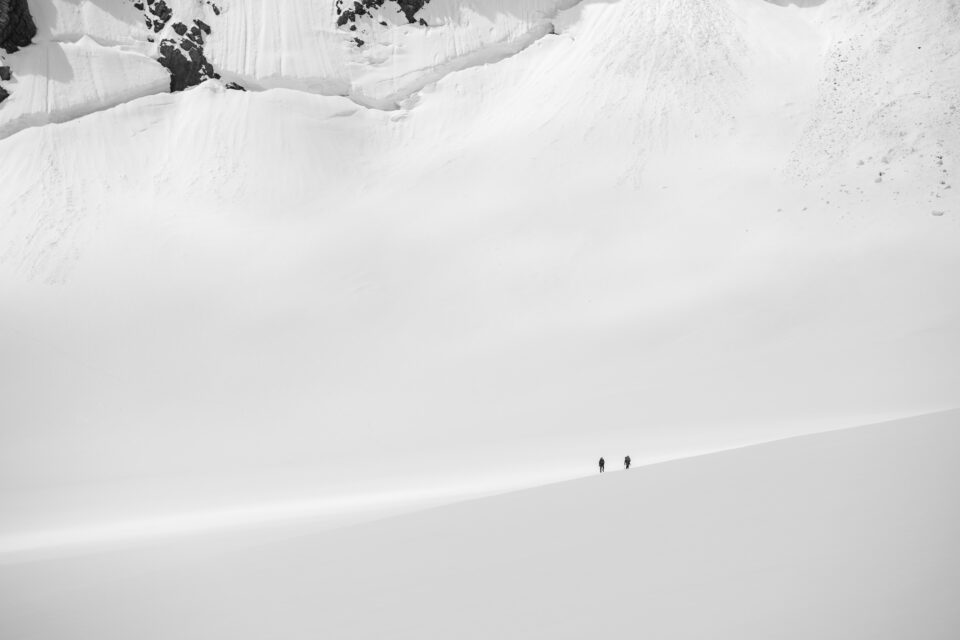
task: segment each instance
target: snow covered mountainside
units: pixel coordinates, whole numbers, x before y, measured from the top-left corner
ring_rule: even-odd
[[[960,557],[955,544],[960,532],[960,412],[954,411],[909,420],[809,436],[624,471],[464,503],[319,534],[291,533],[288,538],[225,551],[211,540],[204,560],[186,557],[181,546],[148,548],[4,566],[0,572],[0,619],[9,638],[237,640],[265,638],[550,639],[623,636],[668,639],[735,638],[739,640],[955,639],[960,628]]]
[[[237,507],[268,516],[277,501],[309,505],[394,492],[408,497],[438,490],[474,493],[577,476],[602,452],[624,451],[645,462],[960,406],[960,186],[960,6],[952,0],[581,0],[432,0],[426,3],[317,0],[0,0],[0,15],[33,21],[35,36],[0,42],[0,242],[0,513],[0,551],[21,550],[95,530],[107,539],[160,515],[178,524]]]

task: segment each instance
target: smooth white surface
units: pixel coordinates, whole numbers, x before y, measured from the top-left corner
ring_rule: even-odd
[[[322,533],[251,544],[200,541],[185,545],[7,566],[0,573],[0,616],[8,637],[53,640],[88,637],[106,640],[305,638],[581,638],[597,636],[676,638],[898,640],[908,637],[952,640],[960,626],[960,558],[955,547],[960,531],[960,412],[955,411],[879,425],[809,436],[619,472],[619,459],[610,455],[606,474]]]
[[[638,463],[960,405],[959,192],[952,183],[960,148],[958,18],[950,2],[828,2],[804,8],[749,0],[587,1],[549,17],[555,32],[502,59],[456,71],[446,65],[542,25],[546,4],[433,1],[430,16],[449,21],[414,33],[397,23],[397,73],[364,59],[347,34],[310,30],[331,20],[332,8],[284,2],[256,37],[240,28],[253,22],[254,4],[225,2],[221,19],[186,1],[211,23],[210,56],[223,70],[288,87],[240,94],[211,83],[183,93],[149,95],[60,124],[25,128],[0,143],[0,539],[69,542],[69,531],[107,531],[100,544],[119,542],[145,522],[194,522],[217,513],[271,513],[271,505],[361,501],[386,490],[410,496],[441,487],[517,487],[577,475],[603,451],[631,451]],[[452,72],[385,112],[307,85],[317,78],[377,90],[438,67]],[[84,28],[118,40],[128,13],[88,10],[82,18],[41,25],[41,33],[70,34]],[[313,47],[346,47],[337,62],[312,58]],[[64,99],[87,95],[88,85],[67,84]]]

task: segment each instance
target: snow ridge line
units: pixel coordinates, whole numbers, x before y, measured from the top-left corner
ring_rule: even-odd
[[[362,91],[351,89],[349,93],[342,96],[365,108],[386,111],[394,111],[403,108],[403,104],[426,87],[435,83],[454,73],[475,67],[498,63],[520,53],[548,35],[555,35],[555,28],[552,22],[544,21],[528,31],[521,37],[512,41],[499,43],[446,62],[434,67],[425,73],[411,72],[408,76],[417,74],[408,85],[384,98],[376,98],[366,95]]]
[[[556,34],[554,20],[559,13],[580,4],[584,0],[569,0],[558,4],[555,10],[546,15],[518,39],[497,43],[443,63],[425,71],[409,73],[410,83],[384,98],[378,98],[365,94],[362,90],[350,88],[346,91],[325,91],[321,88],[315,91],[294,87],[286,89],[316,95],[345,98],[362,108],[389,112],[411,107],[410,99],[427,87],[454,73],[475,67],[498,63],[525,50],[545,37]],[[0,141],[23,129],[52,124],[60,124],[112,109],[116,107],[150,95],[159,95],[162,91],[132,97],[116,103],[100,105],[96,108],[79,110],[72,114],[63,114],[57,119],[32,118],[21,120],[15,126],[0,128]],[[160,60],[171,72],[171,92],[181,91],[211,79],[221,79],[216,72],[204,73],[202,67],[206,60],[197,49],[203,49],[201,44],[195,48],[186,48],[192,59],[198,52],[203,60],[184,60],[185,66],[195,67],[199,61],[200,74],[190,80],[178,79],[169,65]],[[209,34],[209,27],[202,23],[181,36],[186,39],[203,41],[203,34]],[[267,90],[253,86],[242,87],[235,82],[225,83],[228,88],[259,92]],[[162,24],[154,25],[154,29],[163,30],[174,18],[170,14]],[[219,7],[212,5],[218,15]],[[154,7],[144,7],[145,12]]]
[[[364,108],[388,111],[394,111],[403,108],[403,104],[424,88],[441,80],[448,75],[471,68],[500,62],[525,50],[546,36],[557,34],[554,21],[560,12],[568,10],[584,2],[586,0],[564,0],[548,13],[544,14],[540,21],[518,39],[494,44],[462,56],[437,65],[428,71],[410,72],[408,76],[417,75],[409,84],[384,98],[374,98],[365,94],[361,91],[352,89],[346,94],[335,94],[346,98]]]

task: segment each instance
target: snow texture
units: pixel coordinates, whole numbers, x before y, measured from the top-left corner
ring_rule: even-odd
[[[26,48],[8,57],[8,62],[15,71],[16,82],[11,84],[12,96],[4,105],[0,125],[0,139],[28,127],[52,123],[63,122],[124,103],[139,97],[165,91],[169,83],[169,75],[156,61],[141,54],[116,47],[102,46],[87,35],[74,42],[44,42]]]

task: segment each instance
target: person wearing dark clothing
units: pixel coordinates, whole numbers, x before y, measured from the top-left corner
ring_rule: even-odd
[[[624,462],[625,469],[630,469],[631,459],[629,455],[625,457]]]
[[[603,473],[604,471],[605,462],[603,458],[601,457],[599,461],[599,469],[600,473]]]

